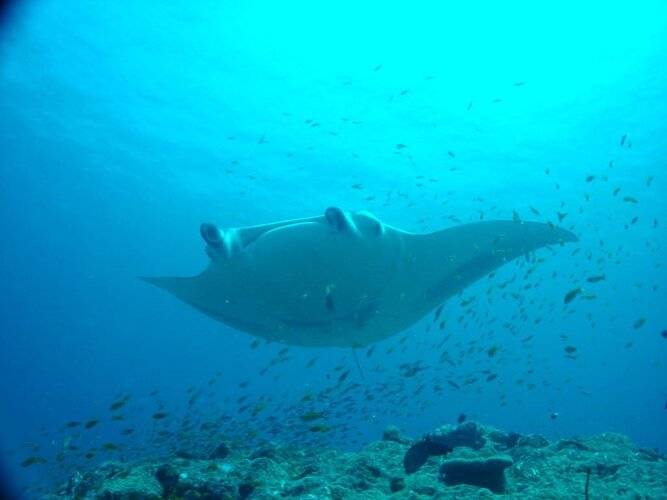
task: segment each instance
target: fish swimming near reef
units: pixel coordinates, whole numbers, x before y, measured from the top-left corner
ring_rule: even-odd
[[[200,230],[211,262],[202,273],[193,277],[146,277],[140,278],[167,291],[205,314],[234,328],[268,340],[306,346],[362,347],[391,336],[407,328],[467,286],[511,260],[545,246],[578,241],[573,233],[550,224],[520,221],[484,221],[466,224],[426,234],[410,233],[388,225],[366,212],[349,213],[331,206],[320,216],[224,230],[213,224],[202,224]]]

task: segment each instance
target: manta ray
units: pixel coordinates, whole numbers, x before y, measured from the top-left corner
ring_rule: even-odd
[[[387,225],[368,212],[347,212],[331,206],[320,216],[224,230],[213,224],[203,223],[200,228],[210,262],[201,274],[191,277],[144,277],[140,278],[167,291],[203,313],[231,327],[271,341],[304,346],[362,347],[389,337],[404,330],[472,283],[511,260],[545,246],[578,241],[574,233],[547,223],[501,220],[470,223],[426,234],[416,234]]]

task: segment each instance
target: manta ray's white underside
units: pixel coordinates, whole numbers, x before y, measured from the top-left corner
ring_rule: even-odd
[[[386,225],[368,213],[346,213],[336,208],[329,208],[323,216],[227,230],[223,231],[211,224],[202,224],[201,229],[211,260],[207,269],[198,276],[182,278],[168,277],[143,279],[171,293],[209,316],[235,328],[269,340],[308,346],[364,346],[404,330],[458,291],[510,260],[546,245],[578,241],[572,233],[552,225],[533,222],[490,221],[467,224],[429,234],[413,234]]]

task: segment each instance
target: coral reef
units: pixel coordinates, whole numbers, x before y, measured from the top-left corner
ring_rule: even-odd
[[[609,434],[585,438],[572,438],[550,442],[540,436],[527,436],[503,432],[471,422],[456,426],[444,426],[416,441],[410,441],[395,427],[387,429],[381,441],[371,443],[356,453],[310,447],[299,448],[268,443],[252,450],[234,444],[220,443],[208,452],[193,450],[187,457],[177,456],[132,463],[105,463],[90,471],[76,471],[57,493],[45,496],[50,500],[81,499],[255,499],[284,498],[323,499],[437,498],[587,498],[665,498],[667,490],[667,459],[656,452],[637,448],[623,435]],[[405,456],[413,457],[420,464],[406,472]]]

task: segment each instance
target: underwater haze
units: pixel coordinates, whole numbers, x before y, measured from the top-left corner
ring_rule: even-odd
[[[667,451],[667,233],[667,4],[661,1],[616,2],[271,2],[263,0],[97,2],[38,0],[13,4],[0,31],[0,342],[0,455],[8,482],[29,499],[54,491],[73,474],[107,462],[140,460],[210,443],[202,428],[251,445],[268,442],[356,451],[394,425],[412,437],[464,420],[551,439],[613,432],[628,435],[638,446]],[[210,263],[199,229],[202,222],[235,228],[322,215],[331,206],[348,213],[367,212],[384,225],[420,234],[487,220],[536,221],[572,232],[579,241],[550,244],[498,266],[395,335],[360,347],[308,347],[261,339],[210,317],[137,278],[141,276],[194,276]],[[346,255],[332,255],[325,272],[337,272]]]

